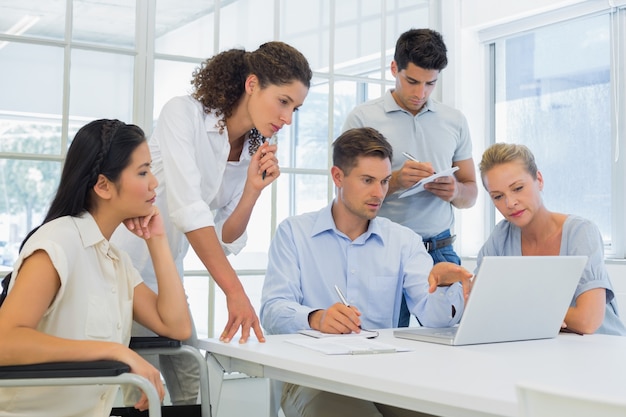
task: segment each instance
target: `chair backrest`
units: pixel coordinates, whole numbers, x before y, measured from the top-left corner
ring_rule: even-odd
[[[12,272],[10,272],[3,278],[2,283],[2,290],[0,294],[0,307],[1,307],[8,293],[8,288],[12,274]]]
[[[517,387],[517,395],[519,407],[519,417],[552,417],[556,416],[579,417],[622,417],[626,416],[626,398],[604,398],[597,396],[581,396],[580,393],[567,393],[551,388],[540,386],[533,386],[526,384],[519,384]]]

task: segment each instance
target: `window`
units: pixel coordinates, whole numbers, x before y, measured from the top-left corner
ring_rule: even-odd
[[[249,226],[249,243],[241,254],[230,258],[258,312],[268,247],[275,227],[285,217],[321,208],[330,202],[333,192],[328,176],[330,145],[340,131],[346,115],[358,103],[379,96],[391,85],[389,65],[397,36],[409,28],[428,26],[434,2],[426,0],[318,0],[307,2],[284,0],[187,0],[183,8],[177,0],[106,0],[95,2],[84,0],[49,1],[43,0],[5,0],[0,7],[0,183],[0,271],[11,270],[19,244],[27,232],[40,223],[56,188],[66,150],[76,131],[87,122],[99,118],[115,118],[140,125],[149,136],[164,103],[172,96],[190,94],[192,71],[206,58],[228,48],[239,47],[252,50],[269,40],[282,40],[298,48],[310,61],[315,76],[308,96],[289,129],[282,129],[278,141],[282,176],[259,200]],[[221,331],[226,321],[226,310],[222,291],[214,290],[205,270],[191,250],[185,262],[185,283],[200,337]]]
[[[69,142],[79,127],[93,119],[107,117],[131,121],[136,103],[133,96],[135,45],[135,3],[73,1],[68,3],[73,13],[72,21],[65,18],[68,11],[65,2],[51,2],[43,0],[24,1],[4,1],[0,8],[0,126],[0,271],[10,270],[16,258],[19,245],[27,232],[41,223],[57,185],[63,159]]]
[[[590,219],[599,226],[605,242],[607,256],[623,258],[624,166],[622,152],[625,137],[618,130],[626,117],[623,92],[624,44],[624,12],[607,10],[574,17],[500,37],[489,43],[492,66],[491,71],[494,88],[492,105],[493,141],[522,143],[528,146],[535,155],[538,167],[544,178],[544,202],[550,210],[578,215]]]

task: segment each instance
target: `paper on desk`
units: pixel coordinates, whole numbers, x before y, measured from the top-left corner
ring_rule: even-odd
[[[439,172],[421,180],[405,191],[400,194],[398,198],[402,198],[410,196],[425,190],[424,189],[424,185],[431,182],[440,177],[450,176],[459,169],[457,165],[441,172]]]
[[[308,336],[316,338],[333,338],[340,337],[338,338],[353,337],[362,337],[370,339],[378,337],[378,332],[376,331],[365,330],[363,329],[358,333],[339,334],[329,333],[324,333],[317,330],[309,329],[304,329],[299,331],[299,333]]]
[[[411,349],[380,342],[362,337],[350,337],[348,338],[327,338],[323,339],[307,338],[288,339],[286,342],[314,350],[331,355],[349,355],[368,354],[391,353],[410,351]]]

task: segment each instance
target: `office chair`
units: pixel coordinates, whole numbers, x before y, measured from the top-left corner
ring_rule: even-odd
[[[155,387],[144,377],[130,373],[130,367],[122,362],[103,360],[84,362],[61,362],[6,366],[0,366],[0,387],[19,387],[89,385],[99,384],[110,385],[131,384],[141,389],[147,396],[149,404],[148,415],[152,417],[161,417],[160,399]]]
[[[556,389],[540,386],[536,386],[525,384],[517,384],[517,395],[520,413],[520,417],[552,417],[557,416],[580,417],[586,417],[590,416],[599,417],[621,417],[626,416],[626,399],[604,398],[596,396],[581,396],[580,393],[567,393]]]

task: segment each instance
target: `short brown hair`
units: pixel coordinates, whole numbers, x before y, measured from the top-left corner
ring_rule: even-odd
[[[367,127],[349,129],[342,134],[333,142],[333,165],[341,169],[345,174],[349,174],[350,170],[357,165],[357,158],[363,156],[376,156],[382,159],[388,158],[391,162],[393,154],[392,146],[380,132],[375,129]]]

